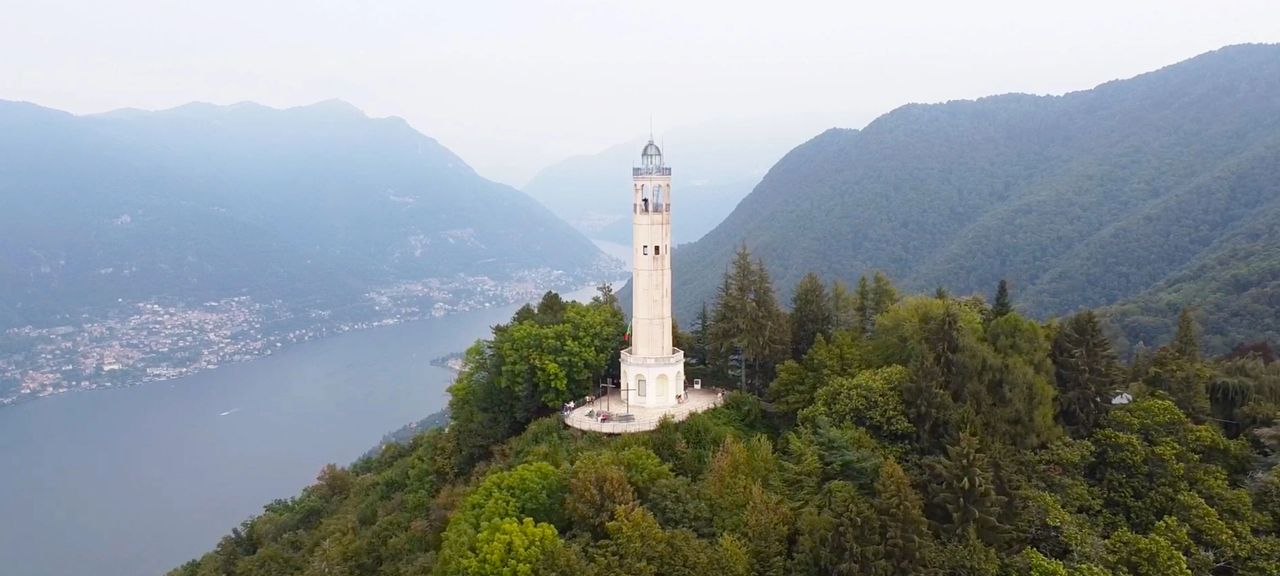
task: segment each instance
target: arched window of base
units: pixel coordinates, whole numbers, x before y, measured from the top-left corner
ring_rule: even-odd
[[[657,394],[659,398],[666,399],[671,396],[669,382],[669,377],[665,374],[660,374],[657,378]]]

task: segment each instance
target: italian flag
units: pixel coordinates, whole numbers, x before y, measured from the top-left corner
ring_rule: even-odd
[[[632,332],[632,326],[629,322],[626,332],[623,339],[627,342],[631,342]]]

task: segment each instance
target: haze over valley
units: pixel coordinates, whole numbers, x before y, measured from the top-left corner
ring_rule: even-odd
[[[0,2],[0,361],[0,576],[490,576],[494,575],[903,576],[1276,576],[1280,571],[1280,30],[1276,2],[897,3],[549,0],[453,2]]]
[[[0,218],[0,346],[0,404],[62,391],[171,378],[272,352],[283,345],[357,328],[435,316],[529,299],[549,289],[569,289],[619,276],[620,265],[595,248],[586,238],[519,191],[481,178],[462,159],[397,118],[371,119],[349,104],[333,100],[283,111],[249,103],[227,106],[192,104],[160,112],[127,110],[82,117],[25,103],[0,102],[0,196],[7,200]]]

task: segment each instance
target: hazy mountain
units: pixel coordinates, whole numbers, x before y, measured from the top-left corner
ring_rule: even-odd
[[[768,264],[784,297],[807,270],[852,282],[860,275],[881,269],[913,291],[943,285],[957,293],[991,292],[1000,278],[1008,278],[1022,310],[1043,316],[1134,300],[1112,311],[1130,335],[1150,340],[1164,338],[1171,307],[1199,306],[1215,350],[1238,338],[1280,337],[1280,164],[1280,45],[1243,45],[1221,49],[1157,71],[1062,96],[1007,95],[930,105],[908,104],[877,119],[862,130],[829,130],[788,153],[721,224],[699,241],[674,253],[678,316],[688,320],[702,301],[709,301],[734,249],[744,243]]]
[[[672,231],[677,243],[695,241],[723,220],[780,157],[809,134],[804,126],[769,122],[727,123],[720,122],[675,129],[663,135],[664,153],[675,171],[673,183],[675,196],[680,208]],[[639,152],[648,138],[637,138],[592,155],[571,157],[542,171],[522,189],[590,237],[621,243],[630,243],[631,167],[639,160]]]
[[[242,295],[309,303],[341,303],[376,285],[461,273],[501,276],[538,267],[578,272],[598,264],[603,256],[587,239],[520,191],[482,178],[452,152],[397,118],[369,118],[348,103],[332,101],[282,111],[250,103],[225,106],[195,103],[159,112],[126,110],[78,117],[30,104],[0,101],[0,270],[0,326],[50,322],[117,303],[169,297],[186,301]]]

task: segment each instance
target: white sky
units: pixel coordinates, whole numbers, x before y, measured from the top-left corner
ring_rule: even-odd
[[[25,100],[82,114],[123,107],[166,108],[197,100],[225,104],[249,100],[281,108],[341,97],[375,116],[398,115],[451,148],[488,177],[520,186],[540,168],[572,154],[590,153],[646,132],[652,114],[657,130],[714,119],[740,121],[784,117],[818,131],[829,126],[858,127],[902,103],[940,101],[1008,92],[1062,93],[1150,70],[1232,43],[1280,41],[1280,1],[1079,0],[1052,4],[1023,0],[1008,2],[702,1],[472,0],[208,1],[116,0],[110,1],[0,0],[0,99]]]

